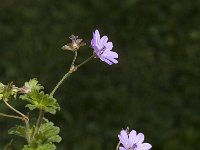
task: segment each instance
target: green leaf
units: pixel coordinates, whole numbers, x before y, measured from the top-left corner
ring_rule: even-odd
[[[54,125],[51,121],[50,123],[47,119],[43,120],[47,122],[41,124],[38,134],[35,135],[32,139],[30,144],[25,146],[24,146],[23,150],[53,150],[57,147],[52,143],[56,142],[57,142],[57,143],[61,141],[61,137],[58,135],[60,131],[59,127],[54,126]]]
[[[55,142],[59,143],[61,141],[61,137],[58,135],[60,131],[59,127],[54,126],[53,122],[49,122],[42,124],[39,131],[39,138],[42,139],[43,139],[47,142]]]
[[[31,104],[27,104],[26,107],[27,107],[31,110],[33,110],[37,108],[36,106]]]
[[[11,129],[8,130],[8,133],[11,134],[23,137],[25,138],[26,136],[26,131],[25,127],[20,125],[16,125],[16,126],[11,128]]]
[[[27,145],[26,144],[22,150],[55,150],[56,148],[56,146],[54,144],[50,143],[46,144],[40,146],[36,148],[32,148]]]
[[[24,86],[31,89],[32,91],[33,89],[38,91],[44,89],[44,87],[39,84],[38,83],[37,79],[35,77],[34,79],[30,79],[27,83],[26,81]]]
[[[47,95],[49,94],[44,94],[44,91],[40,92],[37,90],[32,90],[32,91],[26,94],[20,96],[20,98],[29,102],[31,104],[27,104],[26,107],[27,107],[31,110],[36,109],[36,108],[44,110],[46,112],[50,112],[48,113],[55,114],[56,112],[56,110],[60,110],[59,104],[58,104],[56,99],[51,96]]]

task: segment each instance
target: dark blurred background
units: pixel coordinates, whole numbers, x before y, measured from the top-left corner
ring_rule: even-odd
[[[18,86],[22,86],[25,81],[35,77],[44,85],[48,93],[52,90],[56,83],[68,69],[74,54],[59,49],[68,41],[71,34],[79,35],[89,46],[93,30],[98,29],[102,35],[107,35],[114,45],[114,49],[119,55],[119,64],[110,66],[96,59],[84,66],[69,78],[55,94],[61,105],[61,111],[54,115],[45,116],[54,121],[56,125],[61,127],[62,142],[58,146],[58,150],[114,150],[118,142],[117,136],[122,128],[129,127],[145,134],[145,141],[152,144],[154,150],[193,150],[200,149],[200,69],[200,0],[168,0],[164,1],[158,0],[64,0],[1,0],[0,5],[0,82],[7,83],[12,81]],[[7,134],[7,130],[16,123],[20,124],[22,122],[0,117],[0,149],[14,137]],[[79,51],[78,62],[82,61],[92,54],[92,48],[84,47]],[[25,141],[19,138],[14,138],[16,150],[21,149],[20,145]],[[1,103],[0,112],[12,113]],[[15,106],[22,111],[28,112],[17,102]]]

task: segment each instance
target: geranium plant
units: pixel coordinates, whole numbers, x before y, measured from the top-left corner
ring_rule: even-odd
[[[59,143],[61,141],[61,137],[59,135],[60,130],[59,127],[55,126],[53,122],[44,117],[46,112],[55,115],[60,108],[58,101],[54,96],[55,93],[58,89],[65,79],[75,72],[82,66],[94,58],[100,59],[102,61],[110,65],[118,63],[118,55],[116,52],[112,51],[113,47],[113,43],[108,41],[108,37],[106,36],[100,37],[99,31],[97,30],[93,33],[93,37],[91,41],[91,46],[93,50],[91,56],[81,63],[77,65],[76,62],[78,51],[82,46],[86,45],[83,41],[76,36],[72,35],[70,38],[71,42],[63,46],[62,49],[73,52],[74,56],[70,67],[68,71],[55,86],[51,93],[44,93],[44,86],[40,85],[37,79],[31,79],[25,82],[23,86],[19,87],[12,82],[7,84],[0,83],[0,101],[2,106],[4,102],[4,104],[13,111],[13,114],[6,114],[1,111],[0,116],[21,120],[22,121],[20,125],[16,125],[10,129],[7,133],[22,137],[26,140],[26,144],[23,146],[22,150],[55,150],[56,148],[55,143]],[[147,150],[151,148],[151,145],[147,143],[142,143],[144,139],[144,135],[140,133],[137,136],[134,130],[129,133],[128,130],[122,130],[119,136],[119,143],[116,149],[125,150]],[[28,112],[26,115],[12,106],[12,100],[16,100],[20,103],[21,101],[25,101],[26,103],[25,107],[29,109],[31,114],[31,110],[38,110],[39,112],[38,116],[34,116],[31,119]],[[9,142],[4,148],[4,150],[8,150],[12,142]],[[33,118],[37,118],[36,120]]]

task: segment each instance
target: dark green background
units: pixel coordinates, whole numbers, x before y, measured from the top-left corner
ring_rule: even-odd
[[[114,46],[113,50],[119,54],[119,64],[110,66],[96,59],[84,66],[74,74],[70,78],[55,94],[61,105],[61,111],[55,115],[46,116],[51,120],[55,121],[56,125],[61,127],[62,142],[58,146],[58,150],[114,150],[118,142],[117,136],[122,128],[129,127],[145,134],[145,141],[152,144],[154,150],[196,150],[200,148],[200,77],[200,0],[194,0],[92,0],[0,0],[0,81],[7,83],[12,81],[20,87],[25,81],[35,77],[45,86],[48,93],[52,90],[56,83],[68,69],[73,55],[59,49],[68,41],[68,37],[72,34],[78,35],[86,41],[89,46],[93,30],[98,29],[102,35],[108,35]],[[20,124],[22,122],[0,117],[0,147],[9,142],[12,137],[7,135],[7,130],[16,123]],[[84,47],[79,51],[78,62],[82,61],[93,53],[91,48]],[[15,138],[15,149],[20,149],[20,143],[24,142],[19,138]],[[1,103],[0,112],[12,113]],[[15,102],[16,107],[24,112],[29,111],[21,105]]]

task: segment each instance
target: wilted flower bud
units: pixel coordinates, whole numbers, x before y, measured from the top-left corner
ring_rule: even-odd
[[[31,88],[29,87],[24,86],[20,88],[19,87],[19,92],[22,93],[26,94],[27,93],[31,92]]]
[[[66,50],[75,51],[76,51],[82,46],[86,45],[87,44],[81,41],[84,39],[78,39],[78,36],[71,35],[69,38],[70,38],[72,42],[65,45],[60,49]]]

